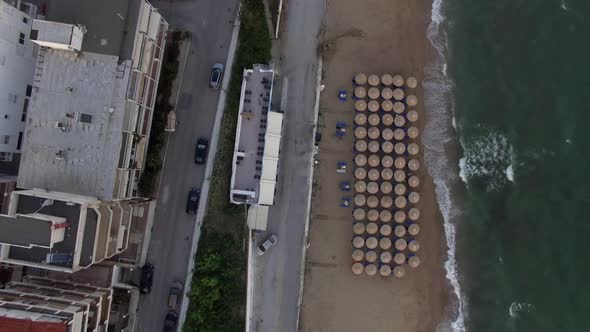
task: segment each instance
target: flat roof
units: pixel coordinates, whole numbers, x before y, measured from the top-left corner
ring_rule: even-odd
[[[78,25],[83,25],[87,30],[82,42],[82,51],[117,56],[124,60],[130,59],[131,56],[140,7],[143,0],[46,0],[47,7],[46,20]]]
[[[4,215],[0,215],[0,243],[22,246],[36,245],[48,247],[50,245],[51,231],[51,227],[52,223],[50,221],[18,215],[14,217]]]
[[[46,332],[66,332],[68,326],[66,322],[59,322],[57,317],[48,315],[44,315],[37,318],[39,321],[31,319],[35,316],[30,315],[26,316],[26,311],[22,310],[6,311],[0,311],[0,325],[8,331]],[[12,312],[16,313],[19,312],[22,318],[5,317],[1,314],[9,314]]]
[[[123,117],[126,104],[126,94],[130,71],[128,62],[119,65],[115,56],[84,52],[76,56],[74,52],[46,49],[42,60],[38,62],[34,85],[35,89],[30,102],[24,136],[21,160],[17,183],[18,187],[27,189],[40,188],[52,191],[65,192],[108,200],[114,197],[116,175],[122,138]]]

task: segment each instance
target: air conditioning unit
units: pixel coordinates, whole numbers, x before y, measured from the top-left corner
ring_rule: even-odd
[[[65,124],[62,122],[55,122],[55,128],[58,129],[59,129],[65,132],[66,130]]]

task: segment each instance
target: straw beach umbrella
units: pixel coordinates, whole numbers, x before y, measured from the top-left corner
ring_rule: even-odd
[[[415,204],[419,202],[420,198],[420,194],[417,192],[412,192],[408,195],[408,199],[410,203]]]
[[[379,269],[379,271],[380,275],[385,277],[391,275],[392,271],[390,266],[388,265],[381,265]]]
[[[385,251],[380,254],[380,261],[383,263],[387,264],[391,262],[392,258],[392,256],[390,252]]]
[[[418,241],[414,239],[415,240],[411,240],[408,244],[408,249],[413,252],[417,252],[420,248],[420,245]]]
[[[370,249],[375,249],[378,245],[378,241],[376,237],[368,237],[365,243],[366,247]]]
[[[410,159],[408,163],[408,167],[411,171],[415,171],[419,170],[420,166],[420,162],[416,159]]]
[[[403,237],[406,233],[406,228],[402,225],[397,225],[394,230],[394,232],[395,236],[399,238]]]
[[[388,224],[382,224],[380,228],[380,234],[384,236],[388,236],[390,235],[392,231],[392,227]],[[385,210],[383,211],[388,211],[386,210]]]
[[[375,262],[377,259],[377,254],[374,250],[370,250],[365,253],[365,259],[369,262]]]
[[[368,94],[369,98],[375,100],[379,98],[380,94],[380,93],[379,89],[375,87],[371,87],[370,89],[369,87]]]
[[[361,180],[365,179],[367,175],[367,171],[363,168],[361,167],[357,167],[354,172],[355,178],[359,180]]]
[[[380,121],[380,116],[377,114],[374,113],[370,115],[369,114],[368,121],[371,126],[375,126],[379,125]]]
[[[354,89],[354,96],[361,99],[366,97],[367,93],[366,89],[364,88],[365,87],[359,86]]]
[[[388,181],[392,179],[393,177],[393,171],[389,168],[384,168],[383,170],[382,168],[381,175],[382,179]]]
[[[385,89],[384,87],[382,91],[381,92],[381,97],[384,99],[392,99],[390,98],[394,97],[394,92],[391,88],[387,87]]]
[[[406,98],[406,103],[407,105],[412,107],[417,105],[417,97],[414,95],[408,95]]]
[[[402,278],[405,276],[406,272],[404,267],[400,265],[393,267],[393,275],[398,278]]]
[[[419,135],[419,131],[417,127],[413,126],[412,126],[408,128],[407,133],[408,137],[412,139],[417,138]]]
[[[418,112],[414,110],[410,110],[409,112],[408,110],[407,117],[408,121],[412,122],[416,122],[417,121],[419,116],[418,117]]]
[[[386,209],[391,207],[393,204],[393,199],[390,197],[392,196],[383,196],[381,199],[381,206]]]
[[[385,210],[381,210],[380,214],[379,212],[380,219],[382,222],[386,222],[386,223],[391,221],[392,217],[391,212],[387,210],[383,209]]]
[[[363,273],[364,269],[364,265],[361,263],[357,262],[357,263],[352,264],[352,271],[355,275],[359,275]]]
[[[360,112],[362,112],[366,111],[367,107],[367,102],[363,100],[358,100],[356,101],[355,102],[355,109]]]
[[[388,141],[392,139],[394,135],[393,130],[389,128],[385,128],[382,133],[382,135],[383,139]]]
[[[399,142],[394,145],[394,149],[395,153],[399,155],[403,155],[405,153],[406,149],[406,145],[403,143]]]
[[[355,83],[359,85],[363,85],[367,83],[367,78],[366,74],[362,73],[357,73],[354,77],[354,79]]]
[[[405,105],[402,102],[398,101],[393,103],[393,111],[398,114],[399,114],[403,113],[405,109]]]
[[[388,86],[392,85],[393,81],[393,78],[391,74],[386,73],[381,76],[381,82],[384,86]]]
[[[408,259],[408,265],[412,268],[417,268],[420,264],[420,260],[418,256],[414,255]]]
[[[398,74],[393,77],[393,85],[397,87],[402,87],[404,83],[404,81],[403,76],[402,76]]]
[[[406,176],[405,172],[402,170],[396,170],[394,173],[394,178],[396,182],[403,182],[405,180]]]
[[[370,112],[375,112],[379,111],[380,107],[380,105],[378,101],[376,100],[370,100],[367,105],[368,105],[367,107]]]
[[[408,215],[409,219],[414,220],[412,221],[418,220],[420,216],[420,212],[418,208],[411,208],[408,213]]]
[[[411,89],[415,89],[416,88],[418,83],[416,78],[411,76],[412,77],[408,77],[406,83],[407,87]]]
[[[381,123],[382,122],[384,126],[388,127],[392,125],[394,121],[394,117],[390,114],[384,114],[381,119]]]
[[[394,162],[395,168],[398,169],[403,169],[406,165],[406,161],[404,157],[397,157]]]
[[[367,144],[365,140],[357,140],[355,144],[355,149],[359,152],[365,152],[367,149]]]
[[[403,211],[399,210],[394,213],[394,218],[395,222],[399,224],[403,223],[406,219],[406,213]]]
[[[395,248],[400,251],[402,251],[406,249],[407,245],[407,241],[405,239],[401,238],[399,239],[397,239],[395,243]]]
[[[372,167],[376,167],[378,166],[380,162],[380,158],[377,155],[373,154],[374,155],[370,155],[368,159],[368,164]]]
[[[355,191],[358,193],[364,193],[366,190],[366,183],[363,181],[356,181],[355,184]]]
[[[364,256],[364,252],[360,249],[354,249],[352,253],[352,260],[358,262],[363,260],[365,255]]]
[[[371,127],[370,129],[369,127],[368,134],[369,138],[370,138],[374,140],[378,139],[380,135],[380,130],[376,127]]]
[[[420,230],[420,226],[418,224],[414,223],[413,223],[409,225],[408,229],[408,233],[413,236],[415,236],[419,234]]]
[[[405,132],[402,130],[404,129],[396,128],[393,133],[394,135],[395,140],[401,141],[400,140],[404,139],[405,135]]]
[[[380,84],[380,80],[379,76],[372,74],[370,76],[369,74],[368,81],[369,85],[374,86],[378,86]]]
[[[406,258],[405,254],[399,252],[394,255],[393,260],[396,264],[400,265],[405,263],[406,259]]]
[[[376,141],[370,141],[368,145],[368,150],[373,153],[377,153],[379,151],[380,147],[379,143]]]
[[[378,180],[380,176],[380,172],[377,169],[373,168],[371,169],[370,169],[368,173],[368,177],[370,181],[376,181]]]
[[[367,158],[365,155],[361,154],[357,154],[355,157],[355,165],[359,166],[360,167],[365,166],[367,162]]]
[[[355,137],[359,139],[364,139],[367,135],[367,130],[363,127],[359,127],[355,128]]]
[[[366,199],[365,195],[361,194],[357,194],[354,196],[354,200],[355,206],[360,207],[364,206],[366,203]]]
[[[376,196],[372,195],[367,198],[366,203],[369,208],[376,208],[379,204],[379,200]]]
[[[384,100],[382,103],[381,108],[382,106],[383,111],[387,112],[391,112],[393,109],[393,102],[390,100]]]
[[[403,196],[397,196],[394,202],[395,202],[395,206],[400,209],[402,209],[406,207],[407,203],[407,201],[405,197]]]
[[[365,226],[363,223],[357,222],[353,224],[353,232],[358,235],[362,235],[365,231]]]
[[[394,117],[394,125],[397,127],[403,127],[405,125],[406,121],[404,117],[400,115],[398,115]]]
[[[387,194],[391,193],[392,189],[392,184],[389,182],[385,181],[381,183],[380,188],[380,189],[383,194]]]
[[[401,88],[396,88],[392,93],[394,99],[399,101],[403,100],[405,94]]]
[[[362,113],[358,113],[357,115],[356,113],[354,120],[356,124],[361,126],[366,124],[367,122],[367,117],[366,115]]]
[[[376,274],[377,272],[377,267],[373,264],[367,264],[369,265],[365,266],[365,273],[370,276],[372,276]]]
[[[408,185],[413,188],[415,188],[419,186],[420,185],[420,181],[418,177],[414,175],[412,175],[408,180]]]
[[[383,141],[381,148],[384,153],[388,154],[392,152],[393,150],[393,143],[389,142],[390,141],[385,141],[384,143]]]
[[[394,161],[392,157],[388,155],[387,155],[382,158],[381,163],[383,167],[390,168],[392,166],[393,166]]]
[[[356,248],[362,248],[364,246],[365,242],[365,240],[360,236],[355,236],[353,239],[353,246]]]
[[[361,208],[358,208],[353,211],[353,218],[358,221],[359,221],[363,220],[366,216],[366,214],[365,210]]]
[[[366,216],[369,221],[374,222],[378,220],[379,218],[379,212],[376,210],[372,209],[368,211]],[[367,231],[368,233],[368,230]]]
[[[418,154],[419,152],[419,148],[418,144],[414,143],[410,143],[408,146],[407,150],[409,154],[414,155]]]
[[[405,194],[406,190],[406,188],[404,184],[403,183],[399,183],[395,185],[394,191],[398,196],[403,195]]]
[[[384,250],[391,248],[392,244],[392,243],[390,239],[386,237],[382,237],[379,241],[379,247]]]

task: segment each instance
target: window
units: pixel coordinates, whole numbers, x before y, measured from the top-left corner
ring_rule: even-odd
[[[28,23],[28,19],[25,17],[24,16],[22,20],[23,22],[23,23],[27,24]]]
[[[26,97],[31,97],[32,91],[32,86],[27,84],[26,91]]]
[[[30,35],[30,39],[33,40],[37,40],[38,36],[38,30],[36,29],[32,29]]]
[[[3,135],[2,134],[1,139],[2,144],[9,144],[10,140],[10,136],[8,135]]]
[[[24,101],[22,114],[21,119],[22,122],[26,121],[26,118],[28,110],[29,103],[29,99],[25,99]]]
[[[0,161],[12,161],[12,153],[6,152],[0,152]]]
[[[23,139],[23,132],[19,132],[19,134],[17,144],[17,150],[21,150],[22,143]]]
[[[25,39],[25,35],[24,33],[20,33],[19,38],[19,42],[20,44],[24,44]]]

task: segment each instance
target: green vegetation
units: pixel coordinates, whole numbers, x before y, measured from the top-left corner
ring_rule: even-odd
[[[239,41],[227,94],[227,100],[222,121],[216,158],[210,186],[208,210],[203,225],[197,253],[192,285],[190,292],[190,305],[183,331],[191,332],[240,331],[244,330],[244,315],[246,292],[246,255],[243,249],[243,242],[246,233],[244,207],[231,205],[229,201],[229,190],[233,152],[243,70],[257,63],[269,63],[271,56],[271,42],[266,23],[262,0],[241,0],[241,23]]]
[[[138,186],[142,196],[147,197],[152,197],[157,176],[162,166],[162,151],[165,145],[166,140],[165,127],[168,113],[173,107],[170,103],[171,89],[174,81],[178,73],[179,65],[178,57],[180,50],[180,44],[184,36],[182,32],[173,32],[165,47],[164,59],[161,70],[157,93],[157,98],[155,103],[148,148],[145,164]]]

